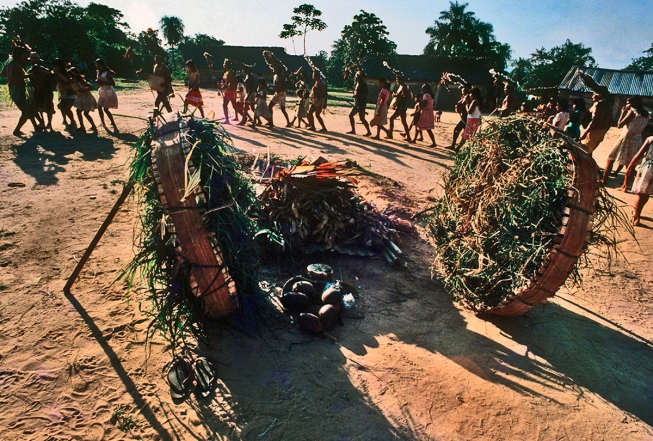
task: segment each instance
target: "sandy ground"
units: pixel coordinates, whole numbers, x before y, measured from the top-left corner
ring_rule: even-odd
[[[281,261],[268,272],[288,276],[302,272],[308,262],[323,261],[331,264],[342,277],[360,287],[364,318],[348,319],[333,332],[339,343],[308,336],[283,321],[211,331],[210,346],[202,345],[196,351],[216,362],[219,380],[215,391],[207,399],[191,394],[187,400],[172,401],[162,374],[169,357],[166,342],[156,337],[151,347],[144,344],[148,319],[140,290],[128,296],[122,283],[112,283],[133,253],[131,245],[139,208],[133,200],[125,204],[92,256],[70,296],[63,295],[61,288],[114,202],[126,176],[130,145],[145,126],[141,120],[117,117],[121,133],[77,134],[64,131],[56,114],[55,133],[31,134],[22,139],[11,136],[18,112],[5,106],[0,109],[0,439],[14,440],[115,440],[119,439],[258,440],[653,440],[653,271],[650,264],[653,251],[653,206],[646,206],[636,239],[624,237],[620,245],[626,259],[602,274],[587,273],[583,290],[562,289],[550,304],[516,318],[481,318],[456,306],[429,270],[431,248],[421,235],[406,236],[401,245],[408,256],[408,269],[392,268],[379,260],[327,255]],[[316,135],[305,130],[228,127],[237,148],[245,152],[266,150],[285,158],[322,155],[332,159],[350,158],[382,177],[363,180],[363,192],[380,206],[393,205],[411,213],[422,209],[454,157],[445,149],[345,135],[349,128],[344,109],[334,109],[325,118],[330,132]],[[120,93],[120,114],[146,117],[152,102],[150,91]],[[435,132],[439,145],[448,144],[456,115],[445,113]],[[601,165],[619,131],[613,129],[595,155]],[[207,110],[222,118],[221,98],[206,92]],[[633,195],[614,193],[630,205]],[[119,429],[130,423],[137,425],[130,432]],[[616,188],[621,176],[609,184]]]

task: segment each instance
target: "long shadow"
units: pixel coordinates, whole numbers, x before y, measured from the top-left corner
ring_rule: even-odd
[[[64,166],[68,164],[70,160],[68,156],[78,152],[82,153],[82,160],[86,161],[107,160],[112,158],[116,151],[113,139],[102,137],[92,133],[76,133],[66,136],[59,132],[37,133],[22,142],[18,142],[12,146],[15,153],[14,163],[25,173],[33,177],[38,185],[55,185],[58,181],[57,174],[67,170]]]
[[[292,139],[298,147],[302,146],[311,147],[317,147],[325,149],[327,153],[343,154],[347,155],[348,151],[340,148],[335,147],[333,143],[327,143],[319,139],[332,139],[365,151],[372,153],[377,154],[401,165],[407,166],[399,157],[406,156],[423,161],[432,163],[444,167],[448,165],[444,163],[421,155],[445,159],[449,159],[452,157],[446,152],[442,153],[438,151],[414,146],[406,148],[395,141],[390,142],[369,140],[352,135],[341,134],[333,132],[320,133],[310,132],[300,132],[283,129],[275,129],[274,131],[268,132],[258,132],[267,136],[275,136]],[[257,141],[252,141],[244,137],[234,136],[236,138],[253,144],[266,145]],[[423,154],[418,156],[416,152]]]
[[[653,425],[653,347],[621,332],[607,327],[596,321],[555,304],[543,308],[539,308],[522,317],[506,318],[493,317],[492,322],[518,342],[527,346],[532,353],[545,359],[558,371],[563,373],[579,385],[593,392],[622,409],[633,414],[649,425]]]
[[[650,426],[653,422],[653,347],[632,336],[555,304],[537,308],[522,317],[485,317],[512,339],[527,348],[526,353],[518,353],[491,339],[467,329],[466,319],[454,305],[449,294],[436,282],[430,281],[428,271],[405,272],[392,268],[380,272],[378,266],[361,263],[350,258],[341,258],[340,263],[345,277],[358,276],[362,282],[374,277],[383,288],[374,291],[374,305],[369,308],[368,315],[388,316],[393,319],[377,321],[380,325],[373,335],[395,334],[399,340],[445,356],[478,377],[507,387],[525,396],[553,396],[546,391],[563,391],[576,385],[595,393],[623,410],[632,413]],[[346,337],[341,343],[353,352],[363,356],[371,342]],[[538,356],[548,363],[537,361]]]
[[[123,366],[118,356],[103,336],[101,331],[95,323],[93,319],[73,294],[64,292],[65,296],[82,318],[90,330],[93,337],[101,347],[109,359],[112,366],[128,392],[131,396],[135,406],[137,408],[148,423],[158,434],[164,440],[173,440],[173,436],[161,425],[153,411],[140,392]]]

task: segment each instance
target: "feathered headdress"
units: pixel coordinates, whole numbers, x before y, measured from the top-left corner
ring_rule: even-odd
[[[460,76],[456,74],[448,72],[443,72],[440,82],[441,85],[453,84],[458,86],[461,88],[469,87],[470,83]]]
[[[133,57],[134,53],[131,46],[129,47],[128,47],[124,54],[123,59],[124,60],[126,60],[133,61]]]
[[[320,74],[321,78],[326,81],[326,77],[318,67],[314,65],[314,64],[311,59],[308,55],[304,55],[304,57],[306,61],[311,68],[314,73],[316,72]]]
[[[403,72],[400,71],[392,68],[387,62],[388,61],[383,61],[383,65],[393,73],[397,79],[406,79],[406,77]]]
[[[356,75],[360,75],[365,76],[365,73],[359,61],[356,62],[344,68],[343,73],[343,78],[345,79],[349,78],[352,74],[352,72],[354,76]]]
[[[209,68],[212,68],[214,65],[214,61],[213,57],[210,53],[206,52],[204,52],[203,55],[207,62]]]
[[[283,75],[288,70],[286,66],[271,52],[265,49],[263,52],[264,59],[266,63],[273,72],[278,75]]]
[[[511,85],[514,87],[518,87],[519,83],[510,78],[505,74],[501,72],[499,72],[494,69],[489,69],[489,73],[493,76],[495,85],[496,83],[502,82],[506,85]]]
[[[12,43],[15,48],[19,48],[27,52],[31,52],[32,48],[28,45],[22,41],[21,37],[19,35],[15,35],[12,39]]]

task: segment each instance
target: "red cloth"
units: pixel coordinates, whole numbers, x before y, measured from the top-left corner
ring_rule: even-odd
[[[225,89],[224,92],[224,97],[225,101],[235,101],[236,99],[237,91],[235,90],[229,89]]]
[[[203,106],[203,101],[202,96],[199,90],[192,90],[187,93],[185,100],[186,105],[191,105],[197,107]]]

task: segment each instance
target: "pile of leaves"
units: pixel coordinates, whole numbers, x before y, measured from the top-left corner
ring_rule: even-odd
[[[205,323],[202,300],[195,297],[190,287],[190,266],[179,259],[175,249],[175,235],[164,227],[165,210],[159,199],[156,182],[152,173],[151,153],[153,129],[151,124],[133,147],[133,154],[130,166],[130,178],[135,184],[135,192],[142,208],[140,233],[135,240],[136,254],[121,276],[127,279],[130,289],[140,274],[140,280],[147,288],[150,307],[146,312],[153,318],[149,332],[159,331],[175,348],[185,337],[188,332],[197,336],[202,336]],[[232,142],[228,134],[218,122],[188,118],[187,122],[189,129],[184,142],[194,146],[191,152],[191,159],[200,175],[192,175],[206,195],[206,202],[199,205],[207,231],[215,233],[226,266],[235,283],[241,302],[248,301],[242,296],[249,296],[255,300],[259,292],[257,271],[258,257],[253,239],[256,232],[256,223],[247,215],[258,204],[252,185],[235,159]]]
[[[282,171],[270,180],[260,196],[260,208],[258,212],[259,225],[265,228],[276,237],[286,251],[300,251],[306,253],[325,250],[332,250],[347,254],[369,256],[384,254],[390,249],[393,257],[398,253],[392,240],[396,238],[397,232],[390,217],[384,215],[362,197],[357,190],[356,181],[345,174],[352,171],[353,163],[345,162],[326,162],[318,165],[300,164]]]
[[[513,293],[525,286],[541,267],[552,247],[562,224],[562,217],[572,184],[573,165],[570,159],[570,146],[574,141],[560,133],[555,136],[543,124],[527,118],[514,117],[484,122],[484,128],[465,144],[457,154],[455,164],[446,181],[443,195],[426,215],[427,225],[436,247],[434,269],[456,300],[477,311],[482,311],[496,306]],[[587,257],[599,257],[596,263],[608,264],[615,255],[617,229],[624,228],[632,231],[623,212],[605,190],[601,189],[598,199],[593,229],[589,235],[590,255],[587,250],[580,261],[582,265],[592,264]],[[581,283],[578,265],[572,275],[572,281]]]

